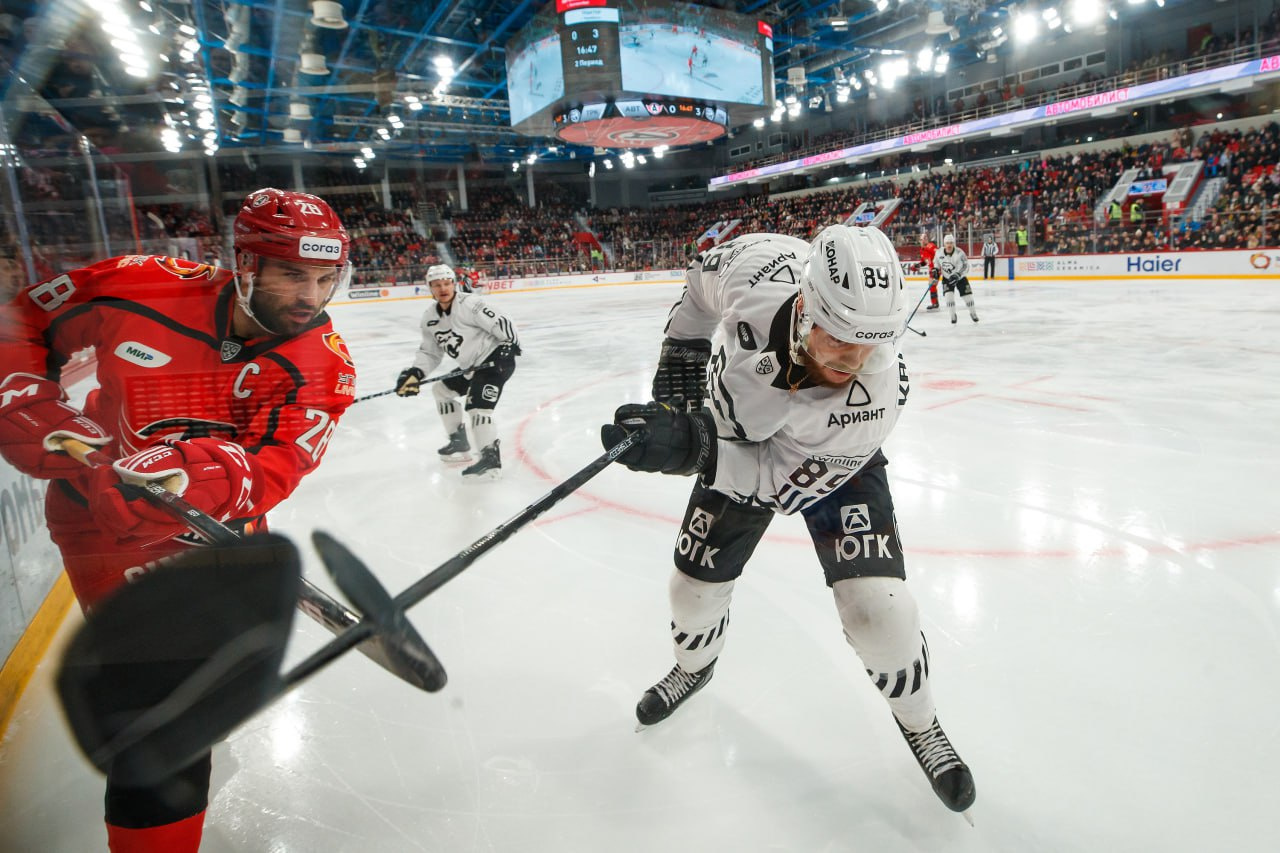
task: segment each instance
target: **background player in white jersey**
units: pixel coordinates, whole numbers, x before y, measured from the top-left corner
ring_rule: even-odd
[[[654,403],[621,406],[601,434],[609,447],[631,430],[645,428],[648,437],[619,460],[634,470],[698,476],[676,544],[674,573],[669,586],[676,667],[642,696],[635,712],[642,726],[660,723],[711,678],[724,643],[733,586],[775,514],[800,513],[805,519],[845,632],[940,799],[952,810],[965,811],[976,798],[973,777],[938,724],[930,684],[929,660],[916,603],[905,583],[905,569],[881,445],[893,429],[908,397],[909,377],[897,345],[911,307],[895,250],[881,230],[838,225],[825,228],[812,243],[777,234],[752,234],[733,239],[695,261],[686,274],[686,290],[671,311],[653,388]],[[700,408],[706,392],[712,409]]]
[[[447,265],[439,264],[429,267],[427,277],[435,302],[424,314],[421,323],[422,341],[413,365],[400,373],[395,392],[402,397],[418,395],[422,379],[448,355],[469,373],[433,383],[432,388],[449,441],[437,453],[448,462],[469,460],[470,444],[464,418],[469,415],[472,439],[480,450],[479,459],[461,472],[466,477],[496,479],[501,471],[499,441],[493,415],[505,384],[515,370],[515,359],[521,352],[515,327],[509,319],[493,310],[484,299],[469,293],[457,293],[455,272]]]
[[[955,324],[957,320],[955,300],[955,291],[959,291],[968,309],[973,322],[979,322],[969,280],[967,276],[968,260],[966,253],[957,247],[954,235],[948,234],[944,236],[942,249],[935,257],[935,263],[940,271],[946,302],[950,312],[951,323]]]

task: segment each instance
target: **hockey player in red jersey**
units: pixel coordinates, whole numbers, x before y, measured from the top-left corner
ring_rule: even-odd
[[[928,237],[927,233],[921,233],[921,259],[929,279],[929,290],[930,304],[926,310],[936,310],[940,307],[937,287],[940,275],[934,261],[938,248],[936,244]]]
[[[85,610],[156,561],[201,543],[181,523],[142,500],[130,500],[116,487],[124,480],[174,479],[187,502],[243,533],[263,528],[265,513],[287,497],[320,460],[340,416],[353,399],[356,375],[349,353],[323,310],[330,299],[350,279],[349,236],[328,204],[313,195],[262,188],[248,197],[235,222],[235,272],[170,257],[122,256],[66,273],[21,291],[0,315],[0,454],[25,475],[50,480],[46,496],[46,519],[78,600]],[[106,814],[109,848],[116,853],[185,853],[198,850],[208,794],[209,754],[151,789],[126,788],[107,779]],[[59,380],[70,355],[86,347],[94,350],[98,388],[89,393],[82,412],[71,406]],[[118,459],[113,466],[88,469],[56,448],[61,438],[76,438]]]

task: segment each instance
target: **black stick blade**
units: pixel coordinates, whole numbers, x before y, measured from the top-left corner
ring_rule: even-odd
[[[342,593],[363,616],[377,625],[377,633],[371,640],[385,661],[384,666],[405,680],[429,692],[439,691],[447,683],[447,674],[442,664],[407,618],[404,610],[395,604],[390,594],[363,562],[340,542],[322,531],[313,531],[312,540],[324,563],[326,569]]]
[[[65,652],[56,682],[70,728],[89,760],[118,784],[134,787],[151,786],[189,764],[280,693],[280,667],[290,630],[302,570],[297,550],[289,540],[275,534],[263,534],[220,546],[189,550],[103,601],[91,612]]]

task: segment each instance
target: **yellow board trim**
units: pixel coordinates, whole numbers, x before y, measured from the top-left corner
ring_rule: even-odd
[[[21,697],[74,600],[72,589],[65,573],[61,573],[0,671],[0,739],[4,736]]]

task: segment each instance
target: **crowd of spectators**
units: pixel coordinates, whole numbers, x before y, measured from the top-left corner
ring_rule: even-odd
[[[1237,32],[1217,33],[1207,28],[1197,49],[1178,56],[1168,49],[1154,50],[1129,62],[1124,68],[1107,77],[1086,69],[1071,80],[1058,79],[1051,85],[1022,82],[1017,75],[1011,75],[969,98],[959,97],[949,103],[942,97],[905,96],[897,99],[905,105],[910,97],[910,108],[884,120],[870,122],[859,120],[856,113],[851,120],[853,126],[812,136],[800,135],[784,153],[734,163],[732,170],[739,171],[902,135],[913,130],[944,125],[977,116],[966,114],[972,111],[984,115],[1073,98],[1094,92],[1132,86],[1209,67],[1215,67],[1240,61],[1242,51],[1264,56],[1280,52],[1280,7],[1276,7],[1256,30],[1248,25]]]
[[[537,206],[530,208],[511,186],[472,188],[468,212],[454,211],[436,235],[421,221],[413,193],[395,195],[398,204],[387,211],[373,192],[327,194],[352,235],[356,283],[423,280],[427,266],[442,259],[436,243],[448,239],[448,260],[492,278],[611,269],[679,268],[712,228],[730,229],[731,234],[766,231],[809,238],[828,224],[845,221],[863,203],[894,198],[901,203],[887,229],[901,249],[918,245],[921,233],[955,232],[970,250],[989,232],[1003,243],[1003,252],[1075,253],[1259,247],[1280,245],[1280,126],[1273,122],[1252,131],[1209,129],[1196,136],[1190,128],[1179,129],[1165,141],[1020,160],[1015,162],[921,172],[909,177],[774,198],[761,194],[667,207],[592,209],[567,186],[550,182],[537,185]],[[1159,203],[1113,216],[1099,202],[1127,169],[1135,169],[1139,179],[1160,177],[1167,164],[1202,161],[1205,178],[1221,178],[1223,189],[1212,209],[1202,216],[1168,216]],[[231,261],[208,211],[181,205],[143,205],[132,211],[113,211],[113,216],[132,216],[145,251],[164,251],[162,240],[194,238],[204,260],[226,265]],[[83,240],[83,229],[70,226],[65,210],[24,217],[42,274],[54,275],[68,261],[86,261],[67,240]],[[0,243],[13,246],[17,237],[0,221]],[[128,239],[113,251],[135,251]],[[1014,236],[1025,228],[1025,241]]]

